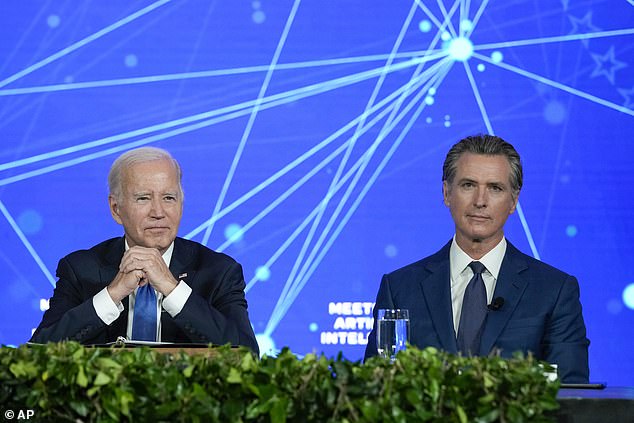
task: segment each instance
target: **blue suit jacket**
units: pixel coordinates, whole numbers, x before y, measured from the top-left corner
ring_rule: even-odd
[[[505,304],[498,310],[488,312],[481,338],[480,355],[487,355],[495,349],[500,349],[502,357],[510,357],[514,351],[532,352],[536,358],[558,365],[558,371],[561,381],[587,383],[589,378],[588,357],[588,341],[580,303],[578,282],[574,277],[524,254],[508,243],[496,285],[494,297],[502,297]],[[449,243],[433,255],[383,276],[374,310],[374,318],[379,308],[400,308],[409,310],[410,320],[410,343],[421,348],[431,346],[453,353],[458,353],[453,321],[450,286]],[[376,322],[369,336],[365,357],[376,355]]]
[[[245,345],[257,352],[258,346],[247,314],[247,304],[244,293],[245,284],[241,266],[227,255],[215,252],[195,242],[176,237],[170,266],[170,270],[176,279],[182,279],[192,288],[192,292],[180,313],[173,318],[164,309],[161,315],[161,333],[163,341],[181,343],[201,343]],[[124,310],[116,321],[107,326],[98,316],[92,303],[92,298],[115,278],[125,249],[124,238],[120,237],[105,241],[88,250],[76,251],[60,260],[57,270],[58,281],[49,308],[44,315],[42,321],[33,335],[31,341],[41,343],[70,339],[86,344],[100,344],[115,341],[118,336],[126,336],[128,313],[128,297],[122,301]]]

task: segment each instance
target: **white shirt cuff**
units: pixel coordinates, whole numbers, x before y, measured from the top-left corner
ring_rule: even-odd
[[[172,317],[176,317],[182,310],[186,302],[191,294],[192,290],[185,282],[181,280],[171,293],[167,296],[163,298],[162,306]]]
[[[116,304],[110,296],[106,287],[93,297],[93,305],[98,316],[106,325],[109,325],[116,320],[124,309],[123,304]]]

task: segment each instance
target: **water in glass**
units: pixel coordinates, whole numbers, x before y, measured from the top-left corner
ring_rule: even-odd
[[[409,334],[409,319],[408,310],[398,309],[379,309],[377,316],[377,351],[380,356],[394,360],[398,352],[405,349]]]

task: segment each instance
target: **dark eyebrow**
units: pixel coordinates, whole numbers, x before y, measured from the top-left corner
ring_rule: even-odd
[[[476,181],[470,178],[462,178],[456,182],[461,183],[467,182],[476,183]]]
[[[506,188],[507,186],[508,185],[503,182],[491,182],[486,184],[489,186],[496,186]]]

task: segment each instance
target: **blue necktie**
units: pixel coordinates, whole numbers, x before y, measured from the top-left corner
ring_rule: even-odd
[[[457,337],[458,349],[464,354],[479,355],[481,329],[485,320],[487,313],[487,299],[486,290],[482,276],[482,272],[486,270],[485,266],[479,262],[475,261],[468,264],[474,273],[465,291]]]
[[[133,340],[156,341],[157,325],[157,301],[155,291],[149,283],[138,288],[134,305],[134,313],[132,332],[132,336]]]

